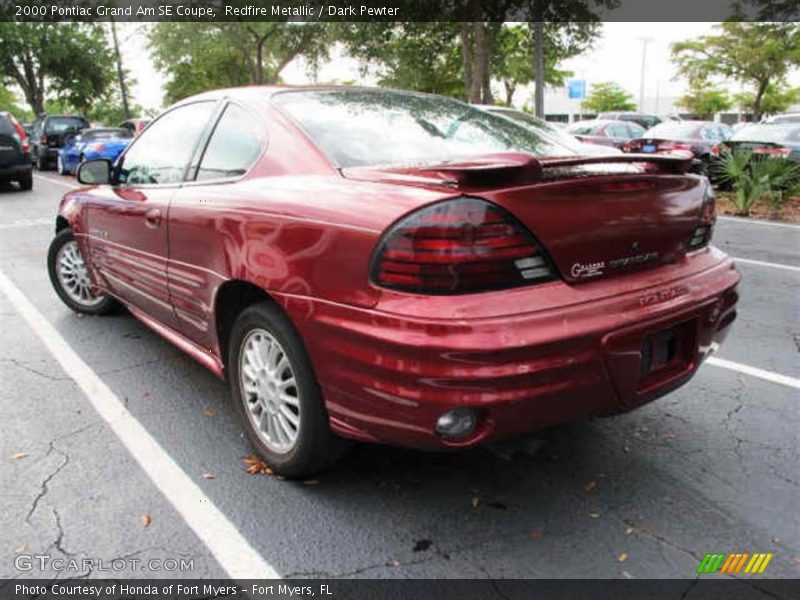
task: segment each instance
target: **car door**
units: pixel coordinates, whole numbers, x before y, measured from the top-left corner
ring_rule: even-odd
[[[230,101],[225,106],[205,147],[199,152],[188,181],[176,194],[171,204],[169,223],[170,255],[168,271],[172,300],[180,332],[197,345],[212,351],[216,341],[214,306],[214,295],[220,284],[229,277],[230,266],[228,260],[231,246],[241,242],[240,238],[246,225],[236,221],[236,215],[247,201],[238,184],[263,154],[266,144],[266,132],[261,118],[247,107]]]
[[[167,222],[170,199],[184,180],[190,160],[203,137],[216,105],[216,101],[205,101],[179,106],[162,115],[147,132],[135,140],[117,163],[114,170],[114,185],[104,186],[96,191],[94,200],[89,202],[87,210],[89,252],[97,275],[111,292],[134,308],[173,328],[174,318],[170,301],[167,274],[168,245],[167,240]]]

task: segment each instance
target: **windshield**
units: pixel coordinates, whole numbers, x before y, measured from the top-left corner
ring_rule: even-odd
[[[789,125],[779,124],[767,124],[763,125],[752,125],[744,128],[738,131],[731,137],[731,141],[748,141],[774,143],[787,142],[792,141],[796,143],[800,143],[800,126],[793,124]]]
[[[694,139],[698,138],[701,126],[695,123],[679,122],[666,122],[655,126],[648,130],[642,137],[649,138],[657,138],[671,140]]]
[[[63,133],[69,130],[76,130],[85,128],[89,126],[88,122],[84,119],[80,117],[53,117],[48,119],[45,129],[47,134],[58,134]]]
[[[455,160],[481,154],[504,152],[525,152],[537,156],[572,156],[575,152],[550,138],[542,136],[509,120],[448,98],[380,90],[324,90],[320,91],[286,92],[275,95],[275,102],[300,124],[316,145],[340,168],[376,165],[421,164]]]

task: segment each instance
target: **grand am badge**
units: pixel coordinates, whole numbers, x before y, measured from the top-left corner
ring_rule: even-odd
[[[571,268],[570,272],[573,278],[577,279],[581,278],[585,279],[600,276],[605,268],[605,261],[598,261],[600,262],[588,263],[574,263]]]

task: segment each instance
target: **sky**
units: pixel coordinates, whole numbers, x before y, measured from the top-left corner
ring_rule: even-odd
[[[648,39],[644,82],[646,97],[660,96],[664,98],[681,96],[685,90],[685,82],[675,79],[675,72],[670,60],[670,45],[674,42],[688,39],[713,32],[714,23],[692,22],[669,23],[663,22],[603,22],[602,36],[589,51],[578,57],[563,62],[562,67],[574,72],[576,78],[586,79],[588,85],[605,81],[616,81],[638,100],[640,87],[643,38]],[[137,82],[132,91],[136,102],[146,109],[157,110],[162,108],[164,76],[155,69],[146,48],[146,36],[142,24],[120,23],[121,33],[124,40],[123,60]],[[342,56],[340,52],[334,52],[331,61],[320,69],[319,76],[320,81],[355,81],[368,85],[375,82],[360,79],[357,61]],[[301,84],[310,82],[301,59],[290,64],[283,72],[283,79],[290,84]],[[516,104],[532,103],[532,86],[521,90],[515,99]],[[800,86],[800,72],[794,72],[790,78],[792,86]],[[548,97],[567,92],[559,90],[551,90]],[[731,81],[730,91],[737,92],[740,88]]]

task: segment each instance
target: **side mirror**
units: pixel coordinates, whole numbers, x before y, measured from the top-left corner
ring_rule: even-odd
[[[111,183],[111,162],[106,159],[92,159],[84,162],[80,164],[77,174],[77,179],[79,183],[90,185],[105,185]]]

